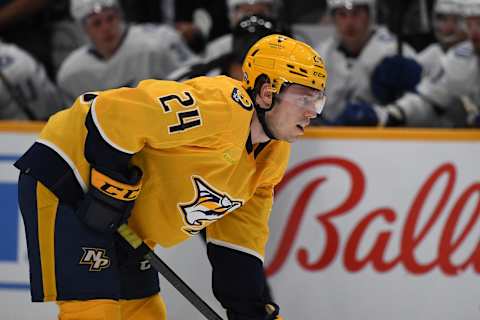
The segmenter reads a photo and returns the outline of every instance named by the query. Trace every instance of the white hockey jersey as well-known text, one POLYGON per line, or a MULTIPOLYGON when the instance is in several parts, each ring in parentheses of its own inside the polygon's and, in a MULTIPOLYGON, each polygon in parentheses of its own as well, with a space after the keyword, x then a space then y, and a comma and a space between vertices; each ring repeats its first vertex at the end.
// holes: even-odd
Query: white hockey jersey
POLYGON ((204 57, 205 61, 209 61, 231 52, 233 48, 233 34, 229 33, 217 38, 207 44, 205 50, 204 57))
POLYGON ((468 41, 451 48, 441 60, 441 67, 437 73, 431 77, 422 79, 422 81, 417 87, 418 94, 407 94, 396 102, 395 104, 401 107, 406 115, 408 126, 431 126, 450 127, 456 124, 448 116, 453 114, 453 109, 459 106, 459 100, 463 97, 467 97, 475 106, 480 106, 480 58, 475 52, 471 43, 468 41))
POLYGON ((36 61, 31 55, 22 49, 12 44, 0 42, 0 120, 45 120, 52 114, 63 108, 63 102, 57 88, 48 78, 43 66, 36 61))
POLYGON ((446 54, 442 48, 439 43, 432 43, 420 52, 419 52, 417 57, 417 61, 422 67, 422 77, 429 77, 438 73, 441 68, 441 60, 444 56, 446 54))
POLYGON ((97 91, 121 87, 134 87, 143 79, 163 79, 172 71, 187 63, 195 60, 193 53, 190 51, 177 32, 168 25, 139 24, 127 27, 124 39, 117 51, 110 59, 104 60, 87 45, 77 49, 64 61, 58 73, 57 78, 58 85, 64 92, 69 102, 73 102, 77 96, 89 91, 97 91))
MULTIPOLYGON (((364 101, 372 104, 377 102, 372 94, 370 80, 371 75, 375 68, 384 57, 388 56, 395 55, 397 51, 397 38, 384 27, 378 26, 358 57, 354 58, 348 57, 339 49, 339 42, 337 37, 332 37, 319 44, 316 48, 326 63, 326 67, 329 73, 327 92, 327 103, 323 113, 325 119, 332 121, 338 116, 343 109, 346 103, 350 101, 364 101)), ((408 44, 403 44, 403 51, 405 56, 415 58, 415 51, 408 44)))

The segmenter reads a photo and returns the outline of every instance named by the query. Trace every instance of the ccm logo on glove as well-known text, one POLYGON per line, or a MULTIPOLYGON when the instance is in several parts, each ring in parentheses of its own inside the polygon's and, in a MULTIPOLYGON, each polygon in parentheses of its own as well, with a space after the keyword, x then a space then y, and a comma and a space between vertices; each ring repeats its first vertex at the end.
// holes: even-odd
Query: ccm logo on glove
POLYGON ((109 196, 123 201, 132 201, 138 197, 142 184, 140 179, 137 184, 133 185, 124 184, 124 183, 114 180, 98 171, 92 168, 91 175, 91 184, 97 189, 109 196))

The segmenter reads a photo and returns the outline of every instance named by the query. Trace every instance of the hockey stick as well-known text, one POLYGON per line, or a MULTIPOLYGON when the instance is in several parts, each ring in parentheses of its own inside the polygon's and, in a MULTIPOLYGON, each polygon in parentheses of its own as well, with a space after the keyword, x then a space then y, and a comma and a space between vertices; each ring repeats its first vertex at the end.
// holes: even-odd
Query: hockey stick
POLYGON ((122 224, 117 230, 120 235, 126 240, 133 249, 150 262, 154 269, 156 270, 173 286, 201 313, 209 320, 223 320, 211 307, 188 286, 164 261, 159 258, 127 224, 122 224))

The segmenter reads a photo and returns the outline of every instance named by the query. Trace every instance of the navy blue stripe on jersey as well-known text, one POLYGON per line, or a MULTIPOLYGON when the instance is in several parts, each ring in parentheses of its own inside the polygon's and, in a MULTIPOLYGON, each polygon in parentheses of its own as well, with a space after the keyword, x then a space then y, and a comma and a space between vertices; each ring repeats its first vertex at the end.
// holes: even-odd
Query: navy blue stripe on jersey
POLYGON ((265 301, 265 285, 266 281, 263 266, 261 260, 249 254, 225 247, 209 243, 208 242, 207 247, 208 256, 213 269, 212 282, 214 295, 220 301, 222 305, 227 311, 228 319, 265 319, 266 314, 264 306, 269 301, 265 301))
POLYGON ((37 181, 28 175, 20 174, 18 185, 19 191, 18 195, 20 208, 26 232, 26 236, 28 252, 28 256, 30 271, 30 286, 32 301, 37 302, 44 302, 43 285, 39 245, 38 228, 38 218, 36 194, 36 187, 37 181))
POLYGON ((80 184, 76 178, 72 168, 68 164, 59 154, 49 147, 39 142, 35 142, 20 159, 15 162, 14 166, 24 173, 40 181, 61 200, 74 205, 83 197, 83 190, 80 184))
POLYGON ((108 169, 112 171, 128 175, 129 162, 133 155, 120 151, 112 146, 104 140, 94 122, 90 109, 85 120, 85 124, 88 131, 85 143, 85 157, 90 164, 94 167, 99 167, 108 169))
POLYGON ((246 144, 245 146, 248 154, 250 154, 253 150, 253 145, 251 136, 251 132, 250 132, 247 138, 246 144))
POLYGON ((271 140, 268 141, 263 143, 261 143, 255 148, 254 153, 254 158, 258 158, 257 157, 260 153, 268 144, 271 140))

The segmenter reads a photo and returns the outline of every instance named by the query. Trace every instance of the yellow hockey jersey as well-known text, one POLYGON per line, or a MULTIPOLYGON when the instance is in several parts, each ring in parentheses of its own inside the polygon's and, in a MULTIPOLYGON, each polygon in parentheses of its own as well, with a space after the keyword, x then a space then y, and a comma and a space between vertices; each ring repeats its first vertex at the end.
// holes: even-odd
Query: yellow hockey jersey
POLYGON ((87 131, 85 123, 89 108, 94 123, 105 143, 122 153, 133 155, 132 162, 143 170, 143 186, 128 223, 148 243, 154 243, 166 247, 175 245, 206 227, 208 241, 252 254, 263 260, 268 233, 268 221, 272 203, 274 186, 281 180, 287 165, 290 148, 289 143, 280 140, 252 146, 250 136, 250 125, 254 109, 253 104, 240 82, 224 76, 214 77, 201 77, 182 83, 157 80, 145 80, 135 88, 124 88, 89 94, 90 100, 85 102, 87 95, 80 96, 71 108, 58 113, 51 117, 37 142, 45 145, 54 150, 72 168, 79 183, 86 192, 90 177, 90 166, 84 156, 84 148, 87 131))

